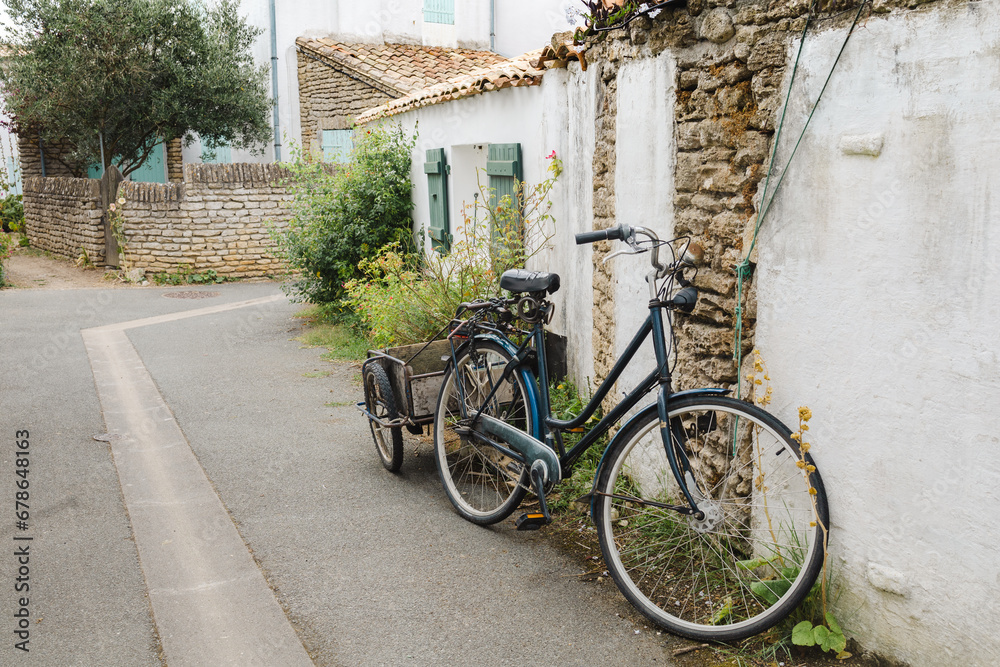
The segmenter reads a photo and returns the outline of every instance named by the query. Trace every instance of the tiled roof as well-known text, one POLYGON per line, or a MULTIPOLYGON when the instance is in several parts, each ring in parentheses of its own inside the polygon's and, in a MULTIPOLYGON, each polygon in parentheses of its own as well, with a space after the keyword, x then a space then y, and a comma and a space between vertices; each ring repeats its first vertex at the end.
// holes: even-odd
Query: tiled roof
POLYGON ((295 41, 300 51, 348 75, 361 80, 395 97, 407 94, 446 80, 506 61, 504 57, 492 52, 401 44, 350 44, 338 42, 328 38, 319 39, 300 37, 295 41))
POLYGON ((548 46, 487 68, 418 90, 362 113, 355 120, 359 125, 414 109, 505 88, 539 85, 547 69, 567 66, 569 60, 577 60, 585 71, 587 65, 583 52, 577 50, 570 44, 560 44, 556 47, 548 46))

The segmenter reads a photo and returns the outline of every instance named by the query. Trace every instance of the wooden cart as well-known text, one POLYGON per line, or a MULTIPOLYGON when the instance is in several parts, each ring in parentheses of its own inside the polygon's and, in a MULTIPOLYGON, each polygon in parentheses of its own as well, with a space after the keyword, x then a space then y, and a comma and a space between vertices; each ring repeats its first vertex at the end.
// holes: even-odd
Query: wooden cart
POLYGON ((378 454, 384 466, 392 472, 397 472, 402 464, 403 452, 402 428, 416 434, 421 433, 425 424, 432 424, 444 371, 451 354, 451 345, 447 339, 380 350, 369 350, 368 357, 361 367, 365 400, 357 406, 368 418, 378 454))

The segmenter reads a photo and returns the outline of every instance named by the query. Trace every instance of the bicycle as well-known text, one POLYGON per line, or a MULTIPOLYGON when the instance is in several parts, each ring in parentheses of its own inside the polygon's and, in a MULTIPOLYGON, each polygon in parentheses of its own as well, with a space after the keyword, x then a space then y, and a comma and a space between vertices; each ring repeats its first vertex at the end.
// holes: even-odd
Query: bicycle
POLYGON ((823 483, 809 454, 801 451, 789 428, 761 408, 729 396, 727 389, 672 390, 671 375, 677 359, 672 314, 693 312, 698 292, 684 274, 695 269, 695 248, 686 237, 663 242, 649 228, 621 226, 576 235, 577 244, 620 239, 630 248, 610 255, 650 252, 649 315, 580 415, 562 421, 551 416, 544 329, 554 310, 548 297, 560 287, 557 274, 516 269, 504 273, 499 284, 513 296, 462 304, 450 329, 451 354, 443 379, 434 422, 435 459, 446 494, 460 515, 475 524, 490 525, 511 516, 530 488, 538 496, 539 511, 523 513, 515 522, 519 530, 536 529, 552 521, 545 496, 597 440, 655 390, 656 401, 629 417, 608 443, 587 496, 607 569, 623 595, 650 620, 673 633, 695 639, 729 641, 761 633, 783 620, 807 596, 824 564, 829 513, 823 483), (596 424, 585 427, 646 338, 652 334, 657 367, 596 424), (564 432, 584 433, 579 442, 567 451, 562 440, 564 432), (660 263, 659 250, 669 248, 671 261, 660 263))

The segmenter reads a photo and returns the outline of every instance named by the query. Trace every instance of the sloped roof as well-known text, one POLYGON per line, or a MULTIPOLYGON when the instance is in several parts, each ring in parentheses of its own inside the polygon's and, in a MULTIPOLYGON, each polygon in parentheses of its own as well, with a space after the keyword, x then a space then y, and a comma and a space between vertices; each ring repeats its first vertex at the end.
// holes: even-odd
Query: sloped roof
POLYGON ((492 52, 403 44, 353 44, 338 42, 329 38, 311 38, 301 37, 296 40, 297 48, 305 54, 345 74, 373 86, 394 97, 398 97, 459 76, 507 61, 504 57, 492 52))
POLYGON ((566 67, 570 60, 577 60, 585 71, 587 64, 582 50, 578 50, 570 44, 547 46, 495 65, 411 92, 404 96, 363 112, 355 120, 358 125, 418 108, 506 88, 539 85, 546 69, 566 67))

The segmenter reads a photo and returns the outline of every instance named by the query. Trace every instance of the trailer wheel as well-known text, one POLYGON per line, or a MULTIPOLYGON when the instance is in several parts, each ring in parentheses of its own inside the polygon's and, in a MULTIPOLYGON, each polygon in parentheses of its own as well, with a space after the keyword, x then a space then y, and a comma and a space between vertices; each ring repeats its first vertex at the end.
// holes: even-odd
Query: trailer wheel
MULTIPOLYGON (((399 416, 397 405, 389 379, 384 369, 377 363, 368 363, 364 371, 364 381, 365 401, 368 412, 383 421, 395 421, 399 416)), ((384 467, 391 472, 398 472, 401 466, 403 457, 403 440, 401 427, 386 427, 369 418, 370 426, 377 451, 384 467)))

